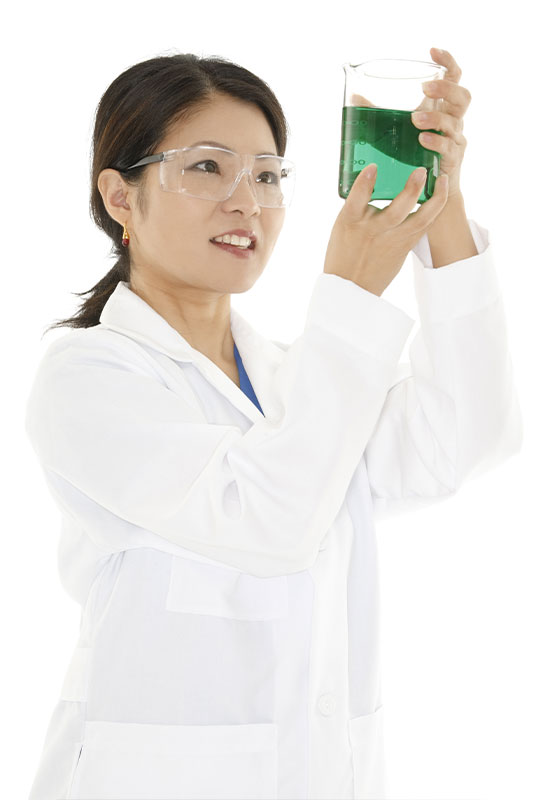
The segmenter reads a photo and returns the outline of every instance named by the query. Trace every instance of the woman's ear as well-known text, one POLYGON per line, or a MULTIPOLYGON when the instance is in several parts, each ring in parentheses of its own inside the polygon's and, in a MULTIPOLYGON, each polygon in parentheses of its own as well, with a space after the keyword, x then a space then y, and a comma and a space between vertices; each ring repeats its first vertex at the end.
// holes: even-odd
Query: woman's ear
POLYGON ((128 191, 128 187, 117 170, 108 168, 101 171, 98 177, 97 185, 107 211, 111 218, 123 225, 129 221, 130 217, 128 212, 132 211, 127 199, 128 191))

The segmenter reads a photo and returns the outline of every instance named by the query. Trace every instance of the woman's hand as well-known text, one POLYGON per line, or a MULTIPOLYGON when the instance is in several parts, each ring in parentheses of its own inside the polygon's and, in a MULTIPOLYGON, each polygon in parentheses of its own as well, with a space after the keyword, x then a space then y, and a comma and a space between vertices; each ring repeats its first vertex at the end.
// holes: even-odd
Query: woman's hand
POLYGON ((426 178, 426 168, 416 169, 409 175, 405 187, 384 210, 369 205, 376 179, 376 164, 370 164, 358 173, 345 202, 335 221, 328 244, 323 272, 347 279, 379 297, 400 270, 409 252, 429 228, 444 209, 447 199, 447 176, 439 176, 436 181, 434 193, 415 213, 411 211, 417 203, 426 178))
POLYGON ((420 129, 433 129, 442 131, 442 135, 435 133, 419 135, 420 144, 427 149, 437 151, 441 156, 441 174, 447 174, 449 180, 448 199, 461 194, 460 183, 460 172, 467 142, 462 133, 464 115, 471 101, 471 93, 464 87, 458 85, 462 72, 455 60, 449 52, 431 48, 430 52, 434 62, 447 68, 446 78, 433 81, 435 87, 434 91, 423 89, 426 96, 432 98, 443 98, 442 110, 434 111, 421 111, 412 113, 412 122, 420 129), (421 121, 418 117, 420 113, 426 114, 426 119, 421 121))

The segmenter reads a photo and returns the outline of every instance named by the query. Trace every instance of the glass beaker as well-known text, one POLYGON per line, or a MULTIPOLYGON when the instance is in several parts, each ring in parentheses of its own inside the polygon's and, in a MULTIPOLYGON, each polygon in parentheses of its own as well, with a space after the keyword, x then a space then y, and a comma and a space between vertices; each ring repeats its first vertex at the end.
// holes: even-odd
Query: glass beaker
POLYGON ((442 107, 442 98, 429 98, 423 93, 422 83, 444 78, 447 70, 441 65, 431 62, 397 59, 377 59, 354 65, 348 63, 342 65, 345 72, 345 91, 342 115, 341 148, 338 191, 341 198, 346 198, 359 172, 370 163, 375 162, 379 168, 371 200, 392 200, 403 190, 407 179, 413 170, 422 166, 427 170, 426 180, 417 202, 422 203, 432 196, 440 167, 440 154, 421 145, 418 138, 422 130, 442 133, 433 129, 421 129, 412 124, 411 113, 416 110, 435 111, 442 107))

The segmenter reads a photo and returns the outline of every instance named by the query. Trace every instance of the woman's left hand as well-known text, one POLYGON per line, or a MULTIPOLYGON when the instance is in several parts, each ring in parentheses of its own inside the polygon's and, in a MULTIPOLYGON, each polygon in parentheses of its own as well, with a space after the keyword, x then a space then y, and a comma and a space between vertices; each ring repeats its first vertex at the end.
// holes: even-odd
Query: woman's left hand
POLYGON ((438 79, 433 82, 435 86, 434 90, 423 90, 428 98, 443 98, 442 110, 414 112, 411 117, 414 125, 421 129, 434 129, 443 133, 419 134, 420 144, 427 149, 440 153, 441 172, 447 174, 449 180, 448 199, 461 193, 460 186, 460 172, 467 142, 462 133, 464 115, 471 101, 471 93, 464 87, 458 85, 462 72, 452 55, 446 51, 438 52, 435 48, 431 48, 430 52, 434 62, 446 67, 447 71, 444 79, 438 79), (426 114, 427 119, 420 121, 417 115, 421 113, 426 114))

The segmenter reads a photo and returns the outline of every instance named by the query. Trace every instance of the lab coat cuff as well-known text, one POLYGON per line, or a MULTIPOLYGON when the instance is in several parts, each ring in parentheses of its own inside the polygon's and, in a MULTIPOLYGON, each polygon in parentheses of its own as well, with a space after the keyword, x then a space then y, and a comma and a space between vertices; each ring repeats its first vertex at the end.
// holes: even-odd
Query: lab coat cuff
POLYGON ((305 330, 314 325, 340 337, 347 342, 380 361, 394 363, 398 360, 415 321, 401 309, 379 296, 366 290, 352 281, 333 274, 321 273, 316 280, 307 312, 305 330))
POLYGON ((412 251, 413 257, 414 283, 417 302, 421 321, 443 322, 473 313, 484 308, 494 302, 500 296, 500 287, 493 257, 488 231, 469 219, 470 228, 479 254, 435 269, 423 262, 426 252, 423 246, 417 247, 412 251))

